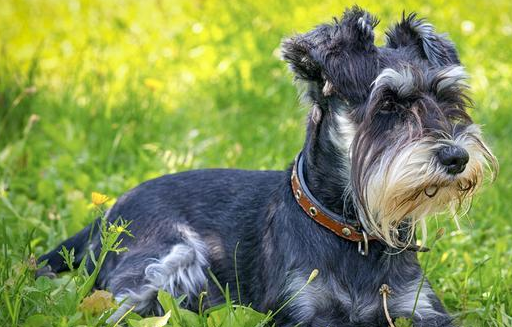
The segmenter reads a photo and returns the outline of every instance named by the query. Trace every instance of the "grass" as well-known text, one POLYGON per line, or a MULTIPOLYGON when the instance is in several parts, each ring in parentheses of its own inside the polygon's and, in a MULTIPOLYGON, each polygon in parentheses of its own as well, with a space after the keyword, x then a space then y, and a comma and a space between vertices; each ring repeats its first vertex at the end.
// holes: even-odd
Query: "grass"
MULTIPOLYGON (((291 76, 279 58, 279 44, 282 37, 307 30, 341 12, 348 2, 264 1, 253 2, 199 1, 108 1, 0 0, 0 289, 0 326, 66 326, 102 324, 102 313, 85 313, 80 308, 83 298, 77 290, 76 279, 84 277, 79 273, 54 280, 33 279, 34 259, 90 222, 95 208, 90 199, 91 192, 98 191, 114 198, 143 181, 167 173, 205 167, 235 167, 251 169, 284 169, 300 148, 303 140, 306 108, 300 108, 291 76)), ((482 124, 488 141, 502 165, 496 184, 486 188, 475 200, 461 232, 448 219, 431 220, 431 230, 444 226, 448 231, 431 253, 419 255, 423 263, 428 259, 427 276, 446 306, 464 326, 512 326, 512 243, 510 222, 512 187, 510 136, 512 132, 512 98, 510 94, 512 75, 512 4, 508 1, 443 2, 411 0, 400 3, 361 1, 357 3, 377 14, 382 22, 377 31, 377 43, 383 43, 383 26, 396 20, 404 9, 428 17, 440 31, 447 31, 456 43, 471 79, 475 108, 470 111, 476 122, 482 124)))

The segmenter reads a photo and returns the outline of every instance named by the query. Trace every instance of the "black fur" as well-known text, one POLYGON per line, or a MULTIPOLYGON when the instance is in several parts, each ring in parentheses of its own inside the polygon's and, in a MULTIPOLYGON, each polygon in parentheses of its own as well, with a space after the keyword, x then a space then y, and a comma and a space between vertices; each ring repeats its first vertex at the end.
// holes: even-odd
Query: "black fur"
MULTIPOLYGON (((284 171, 200 170, 164 176, 144 183, 122 196, 110 210, 108 218, 111 222, 120 217, 131 222, 130 229, 134 237, 123 237, 123 244, 131 250, 121 254, 109 254, 97 280, 97 286, 118 294, 127 288, 137 293, 146 281, 144 270, 151 258, 163 258, 174 245, 185 241, 176 231, 176 225, 182 224, 195 231, 208 247, 208 264, 222 285, 229 284, 232 296, 236 296, 234 261, 235 245, 239 243, 237 259, 241 290, 241 302, 264 312, 276 309, 300 287, 313 269, 319 269, 320 275, 306 289, 306 295, 298 298, 275 318, 278 326, 347 326, 355 327, 388 326, 378 289, 385 283, 394 291, 388 308, 393 317, 409 316, 422 274, 415 252, 406 251, 390 254, 394 250, 379 242, 371 242, 369 255, 365 257, 358 253, 357 244, 338 237, 309 218, 295 201, 290 186, 291 169, 284 171)), ((320 26, 308 33, 295 36, 283 42, 283 56, 298 79, 308 84, 307 97, 312 106, 303 152, 306 160, 306 181, 313 194, 332 211, 344 215, 346 221, 359 222, 352 195, 351 171, 357 173, 357 167, 351 167, 348 150, 340 149, 328 134, 337 127, 335 115, 345 111, 355 122, 368 128, 358 133, 370 132, 376 119, 381 120, 369 139, 373 141, 403 122, 398 118, 388 121, 381 116, 383 102, 394 111, 399 107, 409 108, 428 95, 429 102, 422 103, 421 119, 432 129, 441 129, 453 123, 442 109, 453 110, 461 123, 469 124, 469 117, 464 111, 465 99, 461 92, 444 94, 440 105, 435 99, 433 75, 442 68, 459 62, 453 43, 423 27, 423 22, 410 15, 388 32, 387 47, 377 48, 374 44, 373 29, 378 21, 359 7, 346 11, 341 20, 320 26), (372 83, 384 68, 399 68, 404 65, 410 65, 424 82, 410 98, 401 99, 388 90, 381 90, 371 100, 372 83), (335 93, 326 95, 323 91, 326 81, 332 84, 335 93), (441 110, 429 111, 434 103, 441 110), (377 110, 378 118, 372 118, 372 110, 377 110)), ((452 320, 426 281, 422 289, 414 320, 414 326, 452 326, 452 320)), ((54 274, 66 269, 57 251, 63 246, 75 248, 78 263, 87 252, 86 247, 90 246, 97 251, 100 245, 97 229, 90 231, 94 223, 41 258, 54 274)), ((224 300, 210 281, 206 305, 213 305, 224 300)), ((197 298, 191 298, 187 306, 197 310, 197 298)), ((155 303, 147 312, 158 309, 155 303)))
POLYGON ((406 17, 404 12, 401 22, 397 23, 394 27, 386 33, 387 37, 387 47, 391 48, 408 47, 413 46, 431 64, 439 67, 449 65, 460 64, 459 59, 454 44, 443 35, 434 33, 434 28, 422 19, 417 19, 417 15, 413 13, 406 17))

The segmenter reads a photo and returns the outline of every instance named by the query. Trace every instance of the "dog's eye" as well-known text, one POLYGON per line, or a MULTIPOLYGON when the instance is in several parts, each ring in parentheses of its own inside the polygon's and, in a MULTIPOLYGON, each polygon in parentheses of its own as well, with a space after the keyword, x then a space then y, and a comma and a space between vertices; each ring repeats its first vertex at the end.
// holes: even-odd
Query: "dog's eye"
POLYGON ((393 114, 397 112, 397 104, 389 101, 385 101, 382 107, 380 108, 379 113, 383 114, 384 115, 393 114))

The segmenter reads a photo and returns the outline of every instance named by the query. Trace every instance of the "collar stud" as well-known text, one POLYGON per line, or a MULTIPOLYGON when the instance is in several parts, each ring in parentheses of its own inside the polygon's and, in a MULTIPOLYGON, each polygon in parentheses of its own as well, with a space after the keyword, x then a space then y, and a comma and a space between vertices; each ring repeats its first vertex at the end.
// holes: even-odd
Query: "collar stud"
POLYGON ((350 241, 359 243, 359 253, 366 256, 368 252, 368 240, 375 240, 375 237, 367 236, 363 230, 359 231, 359 226, 356 224, 351 225, 344 217, 333 212, 324 206, 312 195, 305 182, 304 177, 304 158, 300 152, 293 166, 291 177, 291 184, 293 195, 298 204, 311 219, 340 237, 350 241))

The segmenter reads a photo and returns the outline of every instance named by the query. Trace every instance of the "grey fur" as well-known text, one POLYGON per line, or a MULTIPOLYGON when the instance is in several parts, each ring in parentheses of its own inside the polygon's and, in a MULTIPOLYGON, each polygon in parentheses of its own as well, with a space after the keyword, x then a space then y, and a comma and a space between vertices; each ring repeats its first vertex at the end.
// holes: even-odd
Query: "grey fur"
MULTIPOLYGON (((176 296, 187 294, 186 308, 198 310, 198 294, 207 289, 206 307, 223 302, 222 294, 210 281, 205 269, 210 268, 222 285, 229 285, 233 299, 263 312, 276 309, 305 284, 312 270, 319 269, 319 275, 300 295, 275 318, 277 326, 303 326, 388 327, 379 290, 384 282, 394 291, 388 305, 393 318, 412 315, 413 301, 423 274, 415 252, 397 251, 383 241, 371 241, 369 256, 359 255, 356 243, 342 239, 310 219, 296 202, 290 187, 291 168, 284 171, 252 171, 215 169, 190 171, 161 177, 144 183, 122 196, 109 212, 108 222, 120 217, 131 222, 130 229, 134 237, 122 237, 122 244, 129 248, 128 252, 108 255, 98 277, 96 287, 112 291, 118 300, 129 297, 111 321, 134 305, 141 314, 162 313, 155 297, 157 288, 166 289, 176 296), (241 295, 237 299, 234 254, 239 243, 237 258, 241 295)), ((332 211, 343 216, 344 222, 364 226, 371 232, 371 225, 366 222, 360 195, 380 159, 388 157, 401 157, 395 141, 413 142, 413 137, 426 137, 421 134, 405 137, 410 133, 429 131, 428 136, 434 140, 448 135, 454 139, 461 135, 472 142, 482 158, 491 156, 465 112, 466 99, 460 88, 444 93, 459 79, 457 74, 446 73, 446 67, 459 64, 456 53, 450 42, 436 34, 430 26, 409 16, 388 32, 388 45, 378 49, 373 43, 376 18, 357 7, 346 11, 342 19, 320 26, 308 33, 283 41, 283 57, 306 89, 305 97, 313 109, 308 119, 306 140, 302 151, 305 159, 306 183, 316 198, 332 211), (360 171, 361 163, 368 164, 369 170, 360 171), (399 75, 406 69, 411 75, 399 75)), ((78 265, 88 245, 97 253, 100 247, 97 221, 41 258, 49 266, 39 274, 57 273, 67 269, 57 251, 63 246, 76 248, 78 265)), ((444 327, 454 325, 427 280, 421 290, 414 318, 414 327, 444 327)), ((405 224, 398 236, 413 234, 412 226, 405 224)), ((437 165, 434 154, 427 158, 437 165)))
POLYGON ((384 69, 377 77, 373 83, 374 85, 374 91, 383 88, 389 88, 397 93, 398 96, 402 97, 406 97, 410 95, 416 89, 415 79, 410 67, 405 67, 399 71, 389 68, 384 69))

